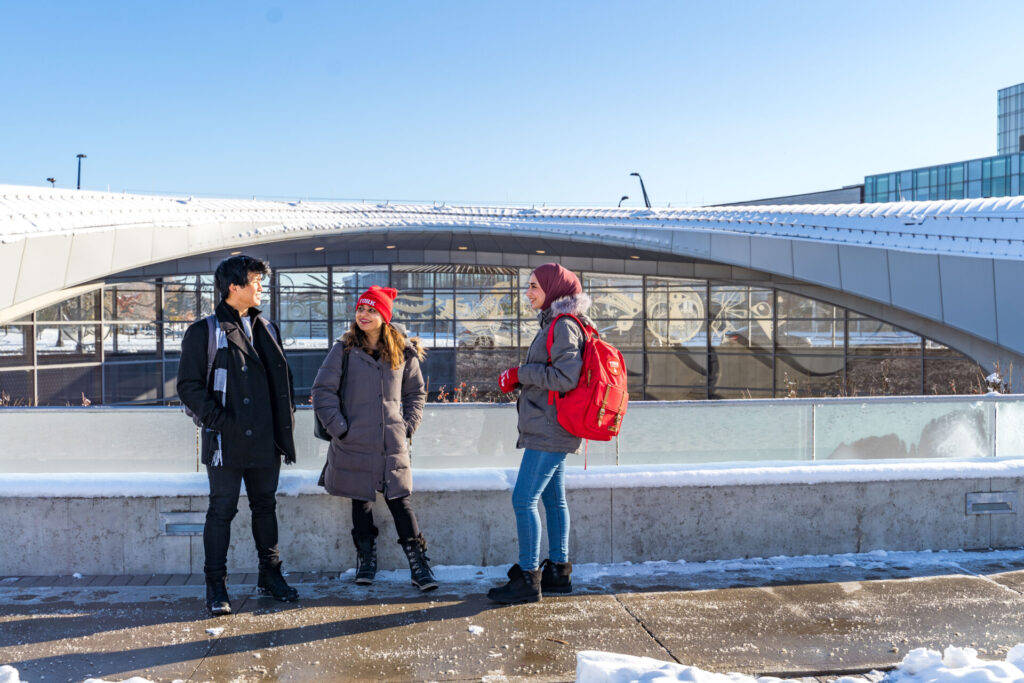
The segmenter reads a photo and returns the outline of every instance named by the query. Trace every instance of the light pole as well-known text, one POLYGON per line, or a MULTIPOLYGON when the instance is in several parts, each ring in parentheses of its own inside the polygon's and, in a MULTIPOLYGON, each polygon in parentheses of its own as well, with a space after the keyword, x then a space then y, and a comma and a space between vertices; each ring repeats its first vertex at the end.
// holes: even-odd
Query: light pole
POLYGON ((625 195, 623 195, 620 199, 618 203, 618 207, 620 208, 622 203, 622 201, 629 199, 629 196, 625 195))
POLYGON ((46 178, 46 181, 51 183, 51 187, 55 187, 55 178, 53 177, 50 177, 46 178))
POLYGON ((648 197, 642 178, 639 173, 634 172, 629 175, 638 177, 640 182, 645 204, 646 208, 651 208, 651 204, 648 197))
POLYGON ((77 154, 78 164, 78 168, 77 185, 76 189, 80 190, 81 184, 81 163, 82 159, 87 158, 87 155, 83 154, 77 154))

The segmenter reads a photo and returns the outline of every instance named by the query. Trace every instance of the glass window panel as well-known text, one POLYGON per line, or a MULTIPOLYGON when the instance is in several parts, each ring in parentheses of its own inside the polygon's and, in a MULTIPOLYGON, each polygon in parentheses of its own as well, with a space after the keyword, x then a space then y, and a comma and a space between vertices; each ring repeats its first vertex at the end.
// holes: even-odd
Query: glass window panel
POLYGON ((434 286, 434 273, 430 272, 424 272, 404 271, 401 266, 396 266, 392 273, 392 286, 397 289, 404 295, 406 290, 411 289, 432 289, 434 286))
POLYGON ((776 359, 776 392, 779 397, 835 396, 842 395, 844 390, 844 360, 842 356, 804 356, 779 354, 776 359))
POLYGON ((640 276, 594 273, 585 273, 581 279, 581 283, 585 291, 589 291, 594 288, 617 289, 642 289, 644 279, 640 276))
POLYGON ((669 347, 683 347, 688 349, 705 350, 707 343, 707 326, 706 321, 702 320, 649 320, 647 324, 647 337, 646 342, 649 349, 669 347))
POLYGON ((983 368, 971 359, 962 357, 960 358, 938 359, 926 358, 924 362, 924 394, 936 395, 977 394, 985 393, 987 389, 984 379, 986 374, 983 368))
POLYGON ((152 321, 156 319, 156 285, 151 283, 127 283, 107 287, 103 289, 104 318, 108 320, 127 320, 152 321))
POLYGON ((328 347, 328 324, 326 320, 316 321, 279 321, 279 329, 286 350, 297 349, 320 349, 328 347))
POLYGON ((340 321, 344 323, 343 327, 347 328, 349 323, 353 320, 355 312, 357 298, 362 292, 354 289, 338 290, 333 291, 333 314, 336 322, 340 321))
POLYGON ((456 311, 456 306, 454 294, 442 291, 435 292, 435 313, 438 320, 454 320, 456 311))
MULTIPOLYGON (((214 308, 215 295, 212 277, 204 276, 181 276, 183 277, 164 278, 163 293, 163 312, 165 320, 184 321, 191 321, 212 312, 214 308)), ((219 301, 219 296, 215 299, 219 301)))
POLYGON ((655 352, 647 353, 647 386, 653 385, 674 386, 691 385, 702 385, 707 382, 708 366, 708 354, 680 351, 675 353, 655 352))
POLYGON ((401 321, 401 325, 405 328, 407 335, 411 337, 419 337, 424 346, 429 347, 435 346, 435 331, 439 326, 443 332, 450 329, 451 323, 444 322, 436 323, 431 319, 425 320, 407 320, 401 321))
POLYGON ((893 355, 897 353, 919 354, 921 346, 921 337, 907 331, 877 320, 865 319, 849 320, 848 326, 849 350, 850 355, 893 355))
POLYGON ((99 319, 99 312, 96 305, 97 297, 97 292, 90 292, 41 309, 35 313, 37 321, 55 322, 66 321, 91 321, 99 319))
POLYGON ((79 406, 102 403, 101 390, 101 369, 99 365, 83 367, 79 366, 75 367, 43 368, 38 371, 38 393, 40 406, 79 406))
POLYGON ((36 329, 36 353, 40 356, 94 356, 96 352, 96 325, 38 325, 36 329))
POLYGON ((276 272, 277 276, 278 286, 283 289, 288 288, 321 290, 325 290, 328 284, 328 275, 326 271, 286 271, 280 270, 276 272))
POLYGON ((847 364, 847 395, 854 396, 915 395, 921 392, 922 370, 920 357, 886 358, 860 358, 850 357, 847 364))
POLYGON ((432 290, 422 290, 408 289, 400 292, 393 305, 393 319, 397 321, 406 322, 414 320, 429 320, 434 318, 435 297, 432 290))
POLYGON ((702 319, 706 316, 707 304, 707 289, 705 285, 701 284, 697 286, 657 280, 649 280, 647 291, 647 317, 653 319, 702 319))
POLYGON ((626 320, 638 320, 642 317, 643 307, 643 291, 639 289, 594 289, 587 291, 592 299, 592 305, 587 314, 594 318, 616 318, 626 320))
MULTIPOLYGON (((277 276, 279 303, 279 318, 283 321, 327 321, 327 296, 328 276, 327 271, 278 271, 277 276)), ((261 307, 267 310, 269 306, 265 300, 261 307)))
POLYGON ((455 275, 455 286, 456 290, 465 289, 483 289, 498 288, 503 291, 517 288, 518 271, 514 269, 502 269, 491 271, 489 268, 487 272, 460 272, 455 275))
POLYGON ((475 291, 457 291, 455 295, 455 311, 458 319, 507 319, 516 315, 515 303, 511 288, 497 286, 491 290, 475 291))
POLYGON ((967 163, 967 178, 969 181, 980 180, 982 176, 982 160, 973 160, 968 162, 967 163))
POLYGON ((754 320, 749 328, 736 326, 734 320, 728 327, 721 331, 712 333, 711 340, 711 346, 713 351, 724 353, 772 353, 771 320, 754 320))
POLYGON ((515 344, 514 331, 514 323, 490 320, 458 320, 456 324, 456 338, 458 347, 485 348, 510 347, 515 344))
POLYGON ((0 358, 16 359, 25 357, 26 353, 25 343, 26 337, 31 328, 27 326, 13 325, 0 326, 0 358))
POLYGON ((525 320, 520 320, 520 338, 519 345, 525 349, 529 347, 540 329, 539 323, 534 319, 527 319, 525 320))
POLYGON ((147 362, 141 363, 133 362, 131 363, 105 363, 103 367, 104 379, 105 404, 157 403, 160 399, 158 392, 162 379, 162 364, 158 362, 147 362))
POLYGON ((424 380, 428 402, 439 402, 446 395, 450 398, 455 381, 455 349, 437 349, 430 351, 420 365, 422 375, 424 380))
POLYGON ((772 398, 772 391, 765 389, 739 388, 721 388, 716 390, 711 396, 712 399, 759 399, 772 398))
POLYGON ((125 354, 153 354, 157 353, 158 328, 156 324, 150 323, 132 323, 128 324, 105 325, 103 329, 103 341, 104 353, 112 355, 125 354))
POLYGON ((644 368, 645 359, 643 352, 623 352, 623 357, 626 364, 627 376, 627 390, 631 396, 641 396, 643 392, 644 368))
POLYGON ((718 387, 727 387, 771 390, 773 385, 773 364, 771 355, 744 355, 714 354, 714 357, 709 359, 711 380, 711 395, 714 397, 718 387), (715 366, 717 362, 717 373, 715 366))
POLYGON ((824 320, 806 320, 796 319, 781 321, 776 339, 778 349, 793 352, 818 352, 824 350, 831 349, 842 353, 844 344, 844 323, 842 319, 831 318, 824 320))
POLYGON ((185 322, 169 322, 163 324, 164 350, 164 354, 171 354, 180 353, 182 340, 187 329, 191 323, 185 322))
POLYGON ((777 298, 777 319, 784 319, 799 318, 818 319, 835 318, 842 310, 831 304, 787 292, 779 291, 777 298))
POLYGON ((435 321, 434 326, 434 344, 433 348, 454 348, 455 342, 454 323, 445 321, 435 321))
POLYGON ((505 369, 519 364, 518 351, 514 349, 494 350, 466 348, 460 347, 456 352, 456 382, 451 388, 449 400, 453 402, 477 402, 481 401, 496 402, 504 400, 498 386, 498 376, 505 369))
POLYGON ((616 320, 594 320, 594 325, 603 339, 622 350, 626 348, 643 349, 643 325, 638 321, 627 319, 618 319, 616 320))
POLYGON ((0 371, 0 407, 21 406, 33 405, 32 378, 32 370, 11 370, 9 371, 0 371))

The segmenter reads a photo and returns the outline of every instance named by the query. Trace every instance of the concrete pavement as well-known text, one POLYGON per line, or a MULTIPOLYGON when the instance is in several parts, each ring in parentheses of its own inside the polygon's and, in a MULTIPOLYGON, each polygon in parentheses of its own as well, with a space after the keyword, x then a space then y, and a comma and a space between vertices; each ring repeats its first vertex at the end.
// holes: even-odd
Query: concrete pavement
POLYGON ((229 586, 237 614, 212 619, 203 612, 201 576, 0 577, 0 663, 16 666, 25 682, 81 681, 91 676, 120 681, 136 674, 157 681, 265 681, 490 680, 571 681, 577 650, 604 650, 684 663, 712 671, 829 679, 842 673, 892 667, 913 647, 974 646, 983 657, 998 658, 1024 638, 1024 567, 1018 558, 980 553, 969 562, 940 563, 928 568, 849 566, 773 571, 741 562, 687 575, 652 571, 638 574, 618 565, 581 567, 574 595, 549 598, 538 604, 504 607, 491 604, 483 594, 497 579, 492 568, 440 568, 441 589, 422 595, 407 583, 407 572, 385 572, 373 587, 355 587, 349 574, 302 574, 289 577, 302 594, 300 603, 283 604, 256 595, 253 575, 233 576, 229 586))

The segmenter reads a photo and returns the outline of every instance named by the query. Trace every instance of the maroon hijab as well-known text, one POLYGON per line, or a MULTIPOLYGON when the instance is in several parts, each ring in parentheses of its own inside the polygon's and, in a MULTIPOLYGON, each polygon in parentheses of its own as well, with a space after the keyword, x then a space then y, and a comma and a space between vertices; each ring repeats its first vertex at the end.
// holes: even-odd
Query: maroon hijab
POLYGON ((577 294, 582 292, 582 286, 574 273, 558 264, 552 263, 546 263, 536 268, 533 273, 545 295, 545 299, 541 310, 547 310, 553 302, 563 297, 577 294))

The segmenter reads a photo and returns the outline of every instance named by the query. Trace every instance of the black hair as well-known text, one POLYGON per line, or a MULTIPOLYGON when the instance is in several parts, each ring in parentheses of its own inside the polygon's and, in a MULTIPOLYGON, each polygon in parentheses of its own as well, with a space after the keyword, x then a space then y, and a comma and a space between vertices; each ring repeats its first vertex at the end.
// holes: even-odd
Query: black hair
POLYGON ((231 283, 241 287, 248 286, 252 273, 258 273, 262 276, 269 276, 271 271, 268 263, 260 259, 244 255, 235 255, 221 261, 215 272, 215 285, 223 300, 229 296, 231 283))

